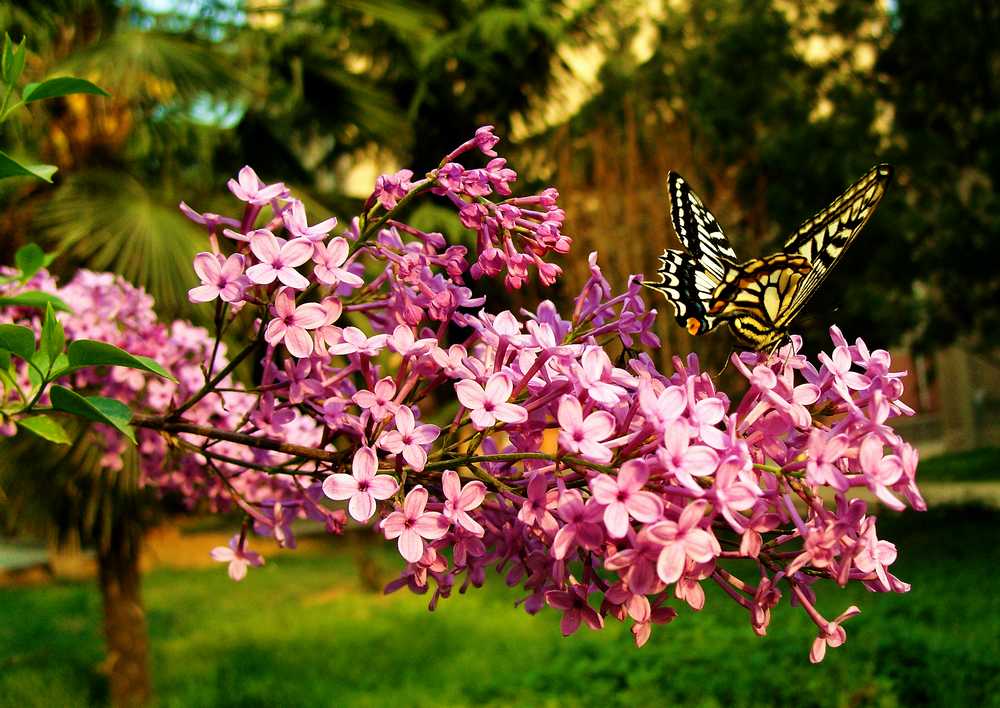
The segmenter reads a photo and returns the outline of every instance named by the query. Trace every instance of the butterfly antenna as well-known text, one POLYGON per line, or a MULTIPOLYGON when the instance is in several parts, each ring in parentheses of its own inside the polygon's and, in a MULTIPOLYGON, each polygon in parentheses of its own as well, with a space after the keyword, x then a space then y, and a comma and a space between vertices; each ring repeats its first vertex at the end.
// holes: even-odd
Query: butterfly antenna
POLYGON ((716 378, 722 375, 727 369, 730 362, 731 356, 735 353, 735 349, 731 349, 729 353, 725 359, 723 366, 714 375, 716 378))

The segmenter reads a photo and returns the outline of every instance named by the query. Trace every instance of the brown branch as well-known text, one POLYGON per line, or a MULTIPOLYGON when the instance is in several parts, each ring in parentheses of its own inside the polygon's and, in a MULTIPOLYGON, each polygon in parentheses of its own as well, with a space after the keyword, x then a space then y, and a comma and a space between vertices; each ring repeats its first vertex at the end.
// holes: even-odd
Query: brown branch
POLYGON ((211 439, 224 440, 251 447, 273 451, 318 461, 338 463, 343 463, 346 459, 345 451, 330 451, 289 443, 273 438, 229 431, 207 426, 166 419, 162 417, 135 414, 130 422, 134 426, 174 433, 185 433, 202 436, 211 439))

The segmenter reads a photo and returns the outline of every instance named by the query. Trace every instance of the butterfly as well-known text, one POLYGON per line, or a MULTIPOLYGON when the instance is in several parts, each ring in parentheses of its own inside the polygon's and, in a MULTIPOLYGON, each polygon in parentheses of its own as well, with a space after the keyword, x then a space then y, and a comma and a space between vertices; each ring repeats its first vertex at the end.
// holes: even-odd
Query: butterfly
POLYGON ((666 249, 660 257, 659 282, 642 282, 645 286, 660 292, 673 305, 677 322, 693 335, 703 335, 725 322, 739 345, 759 351, 775 348, 785 340, 790 326, 871 217, 890 184, 893 170, 889 164, 878 164, 824 209, 803 223, 786 241, 781 252, 762 258, 755 258, 741 263, 716 219, 680 175, 671 171, 667 179, 672 225, 685 250, 666 249))

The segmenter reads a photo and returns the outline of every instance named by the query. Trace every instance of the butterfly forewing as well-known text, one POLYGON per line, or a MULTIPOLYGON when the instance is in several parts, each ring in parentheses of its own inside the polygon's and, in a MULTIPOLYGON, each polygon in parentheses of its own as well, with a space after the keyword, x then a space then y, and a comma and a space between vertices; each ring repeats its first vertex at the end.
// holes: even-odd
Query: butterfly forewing
POLYGON ((886 164, 878 164, 826 208, 802 224, 787 240, 783 250, 787 254, 796 254, 805 258, 811 265, 811 270, 799 285, 797 293, 776 323, 780 327, 787 326, 802 309, 834 266, 840 259, 872 215, 885 193, 892 176, 892 167, 886 164))
POLYGON ((682 244, 693 259, 718 280, 722 279, 725 273, 737 260, 736 255, 716 219, 705 207, 701 200, 679 174, 671 171, 668 175, 668 188, 671 219, 673 227, 682 244))

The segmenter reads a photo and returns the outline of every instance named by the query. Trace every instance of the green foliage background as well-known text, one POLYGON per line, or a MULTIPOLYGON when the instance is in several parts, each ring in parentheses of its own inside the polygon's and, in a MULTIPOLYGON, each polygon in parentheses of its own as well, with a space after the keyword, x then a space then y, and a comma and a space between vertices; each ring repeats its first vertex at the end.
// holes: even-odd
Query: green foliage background
MULTIPOLYGON (((656 253, 674 240, 666 225, 663 173, 671 167, 684 173, 724 224, 740 254, 760 256, 880 159, 896 163, 898 179, 877 217, 808 310, 798 329, 816 335, 836 320, 851 335, 932 350, 958 339, 987 352, 998 342, 997 197, 1000 8, 994 3, 930 0, 807 2, 708 0, 658 11, 645 2, 448 1, 419 3, 402 0, 256 3, 221 0, 170 3, 133 0, 0 1, 0 28, 31 37, 30 78, 73 72, 100 83, 114 98, 52 102, 5 128, 5 143, 23 145, 60 166, 57 188, 24 182, 1 193, 0 241, 10 247, 39 236, 63 249, 57 266, 66 271, 81 264, 118 270, 152 291, 165 315, 201 316, 186 303, 190 255, 203 246, 202 235, 174 211, 181 198, 203 210, 225 209, 224 180, 249 162, 267 179, 284 179, 301 191, 316 217, 349 216, 359 203, 344 182, 351 166, 367 160, 387 170, 407 165, 424 170, 481 123, 494 123, 509 142, 508 153, 528 181, 554 183, 563 190, 577 249, 565 264, 570 277, 562 288, 511 296, 514 305, 542 296, 566 299, 583 276, 585 252, 595 247, 619 284, 629 272, 652 271, 656 253), (587 87, 586 101, 572 101, 574 76, 587 87), (573 52, 587 52, 582 70, 573 52)), ((693 341, 663 317, 664 357, 677 350, 729 351, 724 336, 693 341)))

